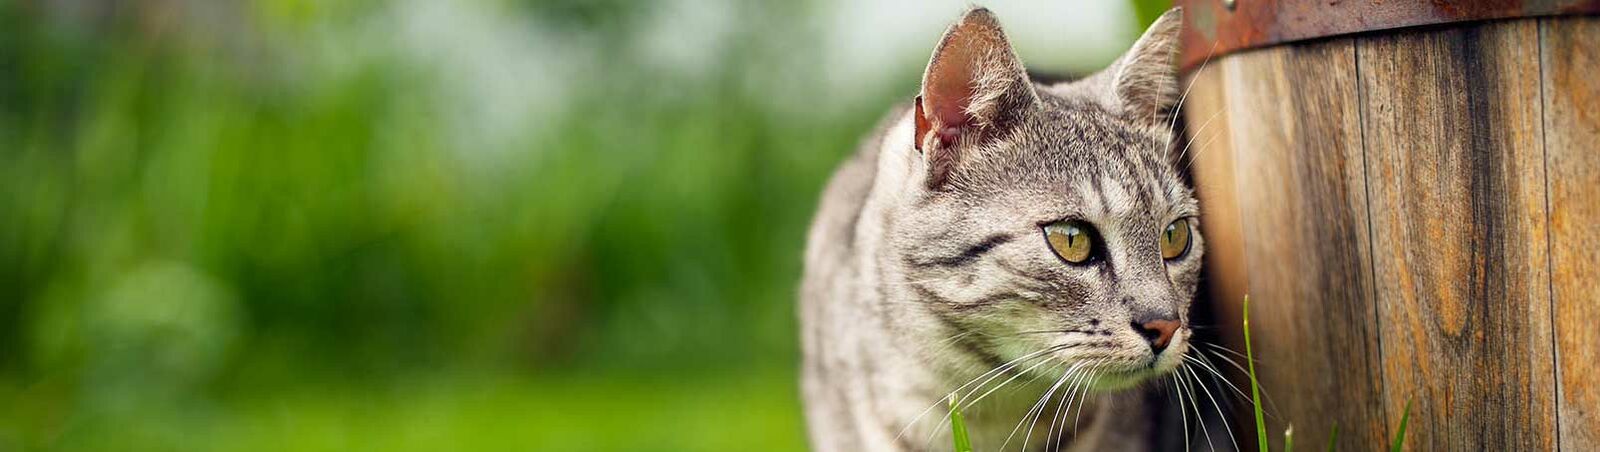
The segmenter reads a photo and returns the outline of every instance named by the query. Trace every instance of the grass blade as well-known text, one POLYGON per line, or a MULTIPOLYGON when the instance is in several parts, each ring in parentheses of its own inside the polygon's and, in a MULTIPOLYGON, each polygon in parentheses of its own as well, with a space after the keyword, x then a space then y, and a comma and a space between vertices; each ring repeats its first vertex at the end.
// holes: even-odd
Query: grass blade
POLYGON ((1391 451, 1398 452, 1402 450, 1405 434, 1409 419, 1409 413, 1412 401, 1408 398, 1397 432, 1392 444, 1391 451))
POLYGON ((955 452, 973 452, 973 450, 967 430, 959 408, 956 393, 949 394, 949 407, 951 418, 951 426, 955 452))
POLYGON ((1258 436, 1258 444, 1260 452, 1269 452, 1269 445, 1267 441, 1266 426, 1263 409, 1260 400, 1260 393, 1259 384, 1255 370, 1250 334, 1249 313, 1249 298, 1246 294, 1243 301, 1243 328, 1252 396, 1251 396, 1258 436))
POLYGON ((1284 433, 1284 443, 1285 443, 1283 451, 1286 452, 1292 452, 1293 448, 1293 427, 1291 423, 1284 433))
POLYGON ((1327 452, 1335 452, 1336 439, 1338 434, 1339 428, 1337 421, 1332 426, 1332 430, 1329 437, 1327 445, 1327 452))

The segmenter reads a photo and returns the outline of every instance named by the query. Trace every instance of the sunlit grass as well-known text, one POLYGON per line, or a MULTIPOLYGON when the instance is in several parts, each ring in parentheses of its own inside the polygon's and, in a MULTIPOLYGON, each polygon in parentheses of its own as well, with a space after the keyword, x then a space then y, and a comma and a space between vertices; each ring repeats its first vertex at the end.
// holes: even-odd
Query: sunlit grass
POLYGON ((41 403, 13 407, 17 394, 0 393, 0 425, 33 425, 32 432, 0 431, 0 450, 93 450, 320 451, 569 450, 643 451, 749 450, 794 451, 805 450, 796 386, 790 372, 778 370, 744 373, 661 375, 580 375, 513 377, 504 375, 437 376, 358 386, 304 384, 229 395, 216 402, 184 406, 144 406, 69 412, 40 409, 41 403))

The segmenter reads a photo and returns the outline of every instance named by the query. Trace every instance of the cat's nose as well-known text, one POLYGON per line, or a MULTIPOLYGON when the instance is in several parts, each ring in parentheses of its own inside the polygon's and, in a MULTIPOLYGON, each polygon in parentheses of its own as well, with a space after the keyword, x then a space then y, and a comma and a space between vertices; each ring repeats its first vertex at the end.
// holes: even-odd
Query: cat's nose
POLYGON ((1170 344, 1172 337, 1180 326, 1180 322, 1176 320, 1166 319, 1155 319, 1142 322, 1134 322, 1133 327, 1138 332, 1151 343, 1153 353, 1159 354, 1170 344))

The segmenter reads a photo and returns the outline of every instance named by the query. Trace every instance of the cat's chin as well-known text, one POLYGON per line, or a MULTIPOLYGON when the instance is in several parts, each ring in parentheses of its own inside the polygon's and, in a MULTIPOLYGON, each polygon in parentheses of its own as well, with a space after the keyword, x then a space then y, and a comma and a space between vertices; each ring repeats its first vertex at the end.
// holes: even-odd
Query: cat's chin
POLYGON ((1120 391, 1136 387, 1146 382, 1167 376, 1174 369, 1159 367, 1128 370, 1111 371, 1098 375, 1090 384, 1091 389, 1102 392, 1111 392, 1120 391))
POLYGON ((1181 356, 1173 355, 1162 355, 1145 365, 1103 367, 1096 370, 1094 376, 1087 385, 1093 390, 1103 392, 1114 392, 1133 388, 1154 380, 1165 378, 1177 369, 1182 360, 1181 356))

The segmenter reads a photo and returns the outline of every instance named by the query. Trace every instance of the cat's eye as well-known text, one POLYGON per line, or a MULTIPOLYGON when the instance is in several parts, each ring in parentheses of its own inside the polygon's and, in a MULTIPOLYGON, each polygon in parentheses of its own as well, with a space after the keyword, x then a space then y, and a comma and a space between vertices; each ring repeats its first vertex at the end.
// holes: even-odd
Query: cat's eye
POLYGON ((1097 246, 1096 237, 1091 226, 1081 221, 1070 220, 1053 223, 1044 227, 1046 239, 1054 253, 1063 260, 1070 263, 1079 264, 1089 261, 1094 255, 1097 246))
POLYGON ((1188 251, 1190 244, 1190 226, 1187 219, 1179 219, 1166 226, 1161 236, 1160 243, 1160 249, 1163 258, 1169 260, 1181 257, 1188 251))

